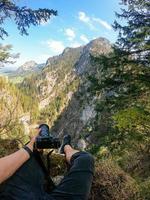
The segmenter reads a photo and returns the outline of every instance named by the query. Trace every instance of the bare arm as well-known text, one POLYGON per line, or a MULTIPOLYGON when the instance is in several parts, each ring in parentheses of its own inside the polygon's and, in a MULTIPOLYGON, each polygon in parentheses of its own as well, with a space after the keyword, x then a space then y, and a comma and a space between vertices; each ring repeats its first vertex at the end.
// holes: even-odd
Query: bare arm
MULTIPOLYGON (((16 170, 20 168, 22 164, 26 162, 30 157, 27 151, 22 148, 23 149, 21 149, 14 153, 5 157, 1 158, 0 159, 0 184, 11 176, 16 172, 16 170)), ((34 137, 27 146, 31 149, 32 152, 33 150, 33 146, 35 139, 35 137, 34 137)))

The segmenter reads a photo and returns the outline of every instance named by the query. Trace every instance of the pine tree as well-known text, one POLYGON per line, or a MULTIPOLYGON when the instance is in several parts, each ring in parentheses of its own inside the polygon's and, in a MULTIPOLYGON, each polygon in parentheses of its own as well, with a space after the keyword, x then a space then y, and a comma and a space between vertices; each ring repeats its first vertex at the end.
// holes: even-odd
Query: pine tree
POLYGON ((0 3, 0 38, 3 39, 4 39, 5 36, 8 36, 8 32, 3 28, 4 22, 8 19, 13 19, 21 35, 28 35, 27 29, 32 25, 37 26, 35 25, 39 25, 43 22, 47 22, 50 19, 52 15, 56 16, 58 12, 52 9, 43 9, 39 8, 38 10, 34 10, 30 8, 25 7, 20 7, 15 4, 14 1, 10 0, 1 0, 0 3))
MULTIPOLYGON (((15 4, 14 1, 10 0, 1 0, 0 3, 0 38, 3 39, 4 39, 5 36, 8 36, 8 33, 3 26, 5 21, 8 19, 10 19, 14 21, 21 35, 28 35, 27 29, 32 25, 37 26, 35 25, 39 25, 43 22, 47 22, 53 15, 56 16, 58 12, 52 9, 43 9, 39 8, 38 10, 34 10, 30 8, 24 7, 20 7, 15 4)), ((10 52, 12 48, 12 46, 10 45, 4 45, 0 44, 0 67, 3 67, 5 63, 13 63, 14 61, 14 59, 18 58, 19 54, 11 54, 10 52)))
MULTIPOLYGON (((114 144, 117 144, 117 148, 125 147, 129 148, 130 141, 135 143, 138 145, 138 140, 144 143, 149 150, 149 145, 147 141, 149 141, 149 124, 150 114, 149 110, 150 102, 150 41, 150 2, 147 0, 127 0, 123 2, 124 7, 121 14, 116 14, 120 19, 124 20, 122 24, 116 21, 114 23, 115 30, 119 31, 118 39, 116 43, 112 48, 112 52, 108 55, 102 55, 99 57, 91 58, 93 65, 97 66, 97 73, 94 77, 90 77, 92 85, 91 89, 94 94, 104 97, 99 100, 98 99, 96 108, 98 113, 97 119, 101 119, 102 116, 109 112, 109 115, 107 119, 107 124, 111 124, 110 129, 110 135, 108 143, 110 145, 111 141, 115 140, 114 144), (126 146, 122 146, 124 142, 126 146)), ((97 120, 96 124, 97 128, 101 122, 97 120)), ((130 145, 133 146, 137 145, 130 145)))
POLYGON ((10 45, 4 45, 0 44, 0 68, 4 66, 4 64, 9 63, 14 63, 14 59, 18 58, 19 54, 12 54, 10 53, 12 48, 12 46, 10 45))
POLYGON ((124 1, 124 4, 129 7, 126 9, 122 9, 122 13, 121 14, 117 13, 116 14, 117 17, 123 20, 126 20, 127 24, 123 26, 116 21, 114 23, 114 28, 115 30, 119 30, 119 35, 118 40, 116 44, 117 47, 122 50, 124 54, 131 55, 130 59, 137 62, 138 63, 144 64, 148 66, 150 61, 150 9, 150 1, 148 0, 126 0, 128 1, 124 1))
POLYGON ((101 90, 105 88, 105 94, 112 105, 112 101, 116 100, 117 106, 129 105, 129 102, 133 102, 143 94, 143 93, 148 91, 150 87, 150 70, 149 66, 150 56, 150 13, 149 15, 150 2, 147 0, 131 0, 126 2, 127 9, 122 9, 122 13, 117 15, 117 17, 122 18, 126 20, 126 25, 122 25, 115 21, 114 26, 115 30, 119 30, 119 34, 118 39, 116 43, 113 47, 113 51, 107 56, 103 55, 98 58, 92 58, 93 63, 98 66, 99 70, 99 77, 91 77, 92 81, 97 82, 96 90, 101 90))

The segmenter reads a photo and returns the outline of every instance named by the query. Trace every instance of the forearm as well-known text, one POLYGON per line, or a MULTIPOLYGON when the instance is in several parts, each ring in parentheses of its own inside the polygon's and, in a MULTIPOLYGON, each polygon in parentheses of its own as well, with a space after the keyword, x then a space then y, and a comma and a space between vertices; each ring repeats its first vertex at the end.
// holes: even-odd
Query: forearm
POLYGON ((0 184, 15 173, 17 169, 19 169, 23 163, 25 163, 30 157, 27 151, 22 148, 23 149, 21 149, 14 153, 8 156, 4 157, 0 159, 0 184))

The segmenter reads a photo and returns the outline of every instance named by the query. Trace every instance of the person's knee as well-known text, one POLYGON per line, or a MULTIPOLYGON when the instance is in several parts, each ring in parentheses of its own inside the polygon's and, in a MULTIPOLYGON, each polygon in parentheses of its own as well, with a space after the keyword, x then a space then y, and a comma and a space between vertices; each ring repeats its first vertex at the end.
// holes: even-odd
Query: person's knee
POLYGON ((94 166, 94 158, 90 153, 86 153, 85 158, 86 158, 86 162, 89 163, 94 166))
POLYGON ((80 164, 81 162, 83 167, 84 166, 89 169, 93 172, 94 172, 94 165, 95 161, 94 163, 94 158, 91 154, 87 152, 83 152, 82 154, 81 152, 80 160, 80 164))

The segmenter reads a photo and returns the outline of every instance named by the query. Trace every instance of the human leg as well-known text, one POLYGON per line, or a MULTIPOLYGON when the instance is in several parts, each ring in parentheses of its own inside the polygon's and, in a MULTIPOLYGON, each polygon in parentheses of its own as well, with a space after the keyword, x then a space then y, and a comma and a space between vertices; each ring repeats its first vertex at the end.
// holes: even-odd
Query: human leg
POLYGON ((67 200, 84 200, 88 199, 88 197, 91 187, 93 177, 94 167, 94 160, 92 156, 89 153, 85 152, 80 152, 76 150, 74 150, 71 146, 67 145, 64 148, 64 150, 67 162, 70 164, 70 168, 68 172, 64 178, 61 182, 51 194, 55 199, 60 200, 64 199, 67 200))

